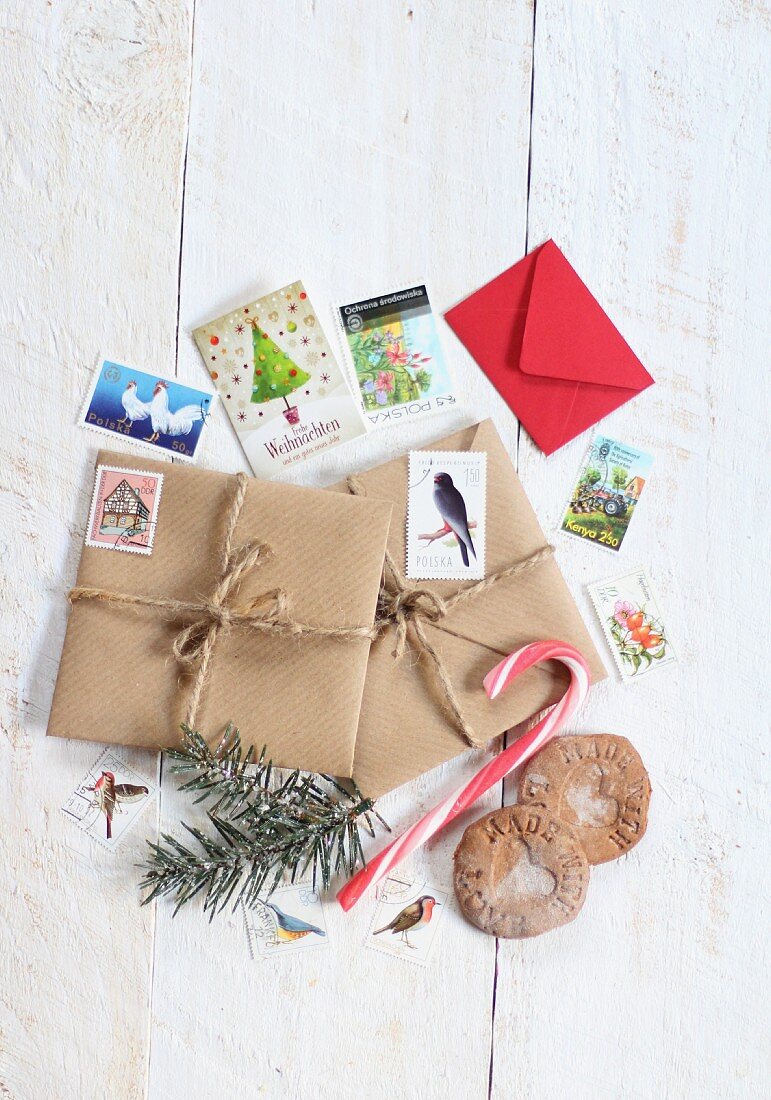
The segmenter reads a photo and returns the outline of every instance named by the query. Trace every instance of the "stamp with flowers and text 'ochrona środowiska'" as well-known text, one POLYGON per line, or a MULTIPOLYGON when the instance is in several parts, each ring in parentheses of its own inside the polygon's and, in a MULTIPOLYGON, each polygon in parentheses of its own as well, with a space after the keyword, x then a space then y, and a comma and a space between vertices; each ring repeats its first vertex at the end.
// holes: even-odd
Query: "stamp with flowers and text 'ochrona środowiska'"
POLYGON ((336 312, 345 354, 360 396, 363 412, 370 425, 378 427, 393 423, 419 419, 427 414, 453 407, 456 401, 454 382, 441 348, 438 329, 426 285, 416 284, 355 301, 337 305, 336 312))
POLYGON ((413 451, 409 457, 406 552, 406 576, 412 579, 484 579, 485 572, 486 452, 413 451))

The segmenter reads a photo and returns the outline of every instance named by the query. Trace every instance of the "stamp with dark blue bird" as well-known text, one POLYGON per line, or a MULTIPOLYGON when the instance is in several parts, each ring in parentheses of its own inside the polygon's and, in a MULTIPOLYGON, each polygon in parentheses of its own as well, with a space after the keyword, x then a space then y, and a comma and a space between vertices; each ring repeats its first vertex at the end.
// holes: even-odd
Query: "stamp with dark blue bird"
POLYGON ((484 579, 485 568, 486 454, 481 452, 415 451, 410 453, 408 491, 406 545, 406 576, 412 579, 484 579))

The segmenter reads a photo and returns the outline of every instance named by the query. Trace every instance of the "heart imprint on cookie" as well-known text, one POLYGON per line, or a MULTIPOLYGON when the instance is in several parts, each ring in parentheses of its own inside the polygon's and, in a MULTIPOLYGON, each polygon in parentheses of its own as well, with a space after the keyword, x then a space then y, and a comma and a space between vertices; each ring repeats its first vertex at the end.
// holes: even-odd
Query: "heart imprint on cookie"
POLYGON ((518 839, 510 845, 510 855, 501 871, 496 877, 496 862, 494 859, 492 871, 493 886, 499 899, 510 893, 521 900, 545 898, 554 893, 558 884, 557 877, 535 860, 527 843, 523 839, 518 839))
POLYGON ((591 828, 607 828, 615 824, 618 819, 620 810, 619 802, 608 794, 604 788, 606 784, 606 773, 597 762, 584 762, 573 771, 563 793, 560 815, 563 819, 571 824, 591 828))

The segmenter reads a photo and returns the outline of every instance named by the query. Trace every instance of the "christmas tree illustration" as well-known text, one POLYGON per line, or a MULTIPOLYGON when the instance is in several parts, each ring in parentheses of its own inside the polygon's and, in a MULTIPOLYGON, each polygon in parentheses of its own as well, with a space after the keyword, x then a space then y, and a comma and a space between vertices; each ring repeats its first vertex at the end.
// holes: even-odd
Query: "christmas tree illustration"
POLYGON ((280 397, 284 398, 288 410, 290 407, 286 397, 310 380, 311 376, 295 363, 290 356, 277 346, 266 332, 257 326, 252 326, 254 369, 254 375, 251 398, 252 402, 261 403, 280 397))

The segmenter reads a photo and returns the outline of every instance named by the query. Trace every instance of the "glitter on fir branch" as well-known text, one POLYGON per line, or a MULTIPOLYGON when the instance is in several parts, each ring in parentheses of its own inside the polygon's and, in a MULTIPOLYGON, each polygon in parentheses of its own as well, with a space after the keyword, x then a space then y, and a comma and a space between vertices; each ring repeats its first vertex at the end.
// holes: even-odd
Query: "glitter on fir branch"
POLYGON ((162 834, 161 843, 148 842, 150 851, 139 888, 147 892, 142 905, 168 893, 175 897, 175 911, 201 893, 210 919, 231 901, 251 907, 274 890, 287 874, 293 883, 310 869, 314 887, 329 888, 333 875, 341 873, 349 878, 364 861, 360 829, 374 837, 374 817, 388 832, 390 828, 374 808, 374 800, 364 797, 351 780, 351 791, 329 776, 277 771, 266 758, 264 746, 256 760, 253 747, 243 751, 239 730, 231 724, 213 751, 198 732, 183 724, 181 746, 165 751, 173 773, 189 776, 179 789, 194 796, 193 804, 209 803, 205 813, 214 833, 181 822, 197 844, 191 848, 168 833, 162 834))

